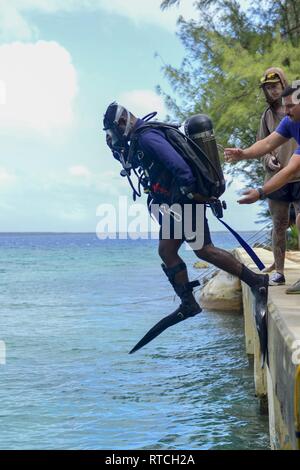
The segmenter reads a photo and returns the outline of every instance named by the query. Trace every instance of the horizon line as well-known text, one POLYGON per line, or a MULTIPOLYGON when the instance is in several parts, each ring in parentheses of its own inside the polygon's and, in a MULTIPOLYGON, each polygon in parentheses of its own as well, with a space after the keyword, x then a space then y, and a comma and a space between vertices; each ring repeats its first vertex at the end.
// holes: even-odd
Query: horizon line
MULTIPOLYGON (((59 234, 89 234, 93 235, 98 236, 97 232, 83 231, 0 231, 0 235, 21 234, 59 234)), ((122 235, 130 235, 126 232, 114 232, 106 233, 108 232, 103 232, 99 234, 100 235, 104 235, 108 236, 117 235, 117 236, 122 235)), ((160 232, 134 232, 133 235, 158 235, 160 232)), ((211 230, 211 233, 230 233, 226 230, 211 230)), ((246 230, 241 230, 238 232, 255 232, 258 230, 252 229, 246 230)))

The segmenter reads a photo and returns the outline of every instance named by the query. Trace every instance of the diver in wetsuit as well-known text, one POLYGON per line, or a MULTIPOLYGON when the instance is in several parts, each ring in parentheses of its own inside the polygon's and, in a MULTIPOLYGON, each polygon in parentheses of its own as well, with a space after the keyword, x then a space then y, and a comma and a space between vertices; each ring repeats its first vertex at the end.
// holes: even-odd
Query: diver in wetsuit
MULTIPOLYGON (((190 167, 183 158, 168 141, 162 131, 151 127, 138 132, 145 124, 143 120, 137 118, 125 108, 113 102, 107 109, 103 121, 107 143, 117 159, 123 159, 123 164, 127 162, 129 154, 133 166, 138 166, 146 170, 148 176, 150 194, 153 201, 158 204, 178 204, 182 210, 182 216, 179 222, 173 215, 169 216, 170 226, 170 233, 168 238, 163 237, 162 226, 166 215, 160 215, 160 221, 161 226, 158 252, 163 262, 162 267, 174 290, 181 300, 180 306, 171 314, 154 327, 152 332, 137 344, 131 352, 135 351, 147 343, 167 327, 200 313, 202 309, 194 298, 193 289, 199 282, 190 282, 186 265, 178 252, 184 241, 192 242, 186 239, 183 229, 181 239, 176 238, 177 230, 177 224, 183 224, 184 214, 188 207, 191 211, 193 228, 196 226, 196 210, 197 204, 205 204, 203 197, 198 191, 196 179, 190 167), (131 148, 134 141, 134 155, 132 155, 131 148)), ((266 318, 268 283, 268 275, 257 274, 238 261, 232 254, 213 245, 207 220, 204 215, 203 222, 204 242, 202 248, 194 250, 196 256, 237 277, 250 286, 256 298, 263 320, 260 325, 262 341, 261 346, 262 350, 266 348, 266 318)))

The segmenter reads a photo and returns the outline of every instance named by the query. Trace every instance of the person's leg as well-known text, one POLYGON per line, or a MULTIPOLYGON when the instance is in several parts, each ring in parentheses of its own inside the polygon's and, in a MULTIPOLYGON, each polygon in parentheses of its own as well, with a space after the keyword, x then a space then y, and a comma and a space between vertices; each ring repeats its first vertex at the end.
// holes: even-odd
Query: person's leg
MULTIPOLYGON (((181 257, 179 256, 178 252, 184 240, 176 240, 168 239, 166 240, 159 240, 159 255, 163 262, 165 267, 169 269, 173 268, 177 266, 185 266, 185 264, 181 257)), ((187 270, 186 268, 177 272, 175 276, 175 281, 181 284, 185 284, 189 282, 187 270)))
POLYGON ((289 221, 289 209, 290 203, 285 201, 274 200, 268 199, 269 207, 273 222, 272 241, 272 248, 274 256, 275 264, 275 268, 276 272, 282 275, 284 274, 284 267, 286 247, 286 232, 288 227, 289 221))
POLYGON ((189 282, 186 266, 182 259, 178 256, 178 251, 184 240, 171 239, 162 239, 162 231, 160 231, 159 254, 163 262, 162 267, 165 273, 176 293, 181 298, 181 305, 173 312, 164 317, 149 330, 130 352, 131 354, 142 348, 168 328, 185 320, 190 317, 193 317, 202 311, 199 305, 196 301, 193 295, 193 287, 200 284, 198 281, 194 282, 189 282))
MULTIPOLYGON (((300 201, 298 200, 299 201, 294 201, 293 204, 295 210, 296 220, 296 225, 298 229, 298 248, 300 248, 300 201)), ((300 294, 300 280, 299 278, 294 284, 289 287, 286 291, 287 294, 300 294)))
POLYGON ((167 267, 172 267, 184 261, 182 259, 179 255, 178 252, 183 242, 183 240, 170 239, 160 239, 159 242, 158 252, 160 257, 164 263, 167 267))
POLYGON ((262 283, 266 275, 258 274, 254 272, 249 269, 239 261, 230 253, 225 250, 219 248, 214 246, 213 244, 205 245, 201 250, 195 250, 196 256, 210 263, 228 273, 238 277, 239 278, 251 287, 255 286, 262 283))
POLYGON ((235 258, 230 252, 214 246, 211 239, 207 218, 205 216, 204 223, 204 246, 199 250, 193 250, 196 256, 231 274, 238 277, 245 282, 251 287, 255 286, 259 284, 264 284, 264 280, 269 276, 254 273, 254 272, 250 270, 235 258))
POLYGON ((296 201, 294 201, 293 204, 295 210, 296 218, 296 224, 298 231, 298 249, 300 249, 300 200, 296 201))
MULTIPOLYGON (((274 262, 270 265, 266 267, 261 271, 264 273, 270 273, 275 270, 275 261, 272 261, 274 262)), ((272 227, 271 233, 271 237, 273 237, 273 233, 274 227, 272 227)), ((273 250, 272 251, 273 253, 273 250)))
POLYGON ((186 265, 178 253, 178 251, 184 240, 176 240, 168 239, 166 240, 160 240, 159 245, 159 254, 163 262, 162 268, 174 290, 181 300, 181 305, 174 313, 181 311, 186 317, 195 315, 201 312, 201 309, 199 305, 196 301, 193 294, 193 288, 200 283, 197 282, 189 282, 188 274, 186 265))

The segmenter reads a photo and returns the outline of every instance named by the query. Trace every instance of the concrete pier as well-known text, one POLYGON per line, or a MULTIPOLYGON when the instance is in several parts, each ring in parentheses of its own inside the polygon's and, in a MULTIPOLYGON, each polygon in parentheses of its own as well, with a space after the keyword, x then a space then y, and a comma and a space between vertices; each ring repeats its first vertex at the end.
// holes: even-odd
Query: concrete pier
MULTIPOLYGON (((300 252, 288 252, 285 269, 286 281, 286 286, 269 287, 268 320, 268 338, 269 364, 261 368, 260 347, 253 314, 253 296, 248 286, 242 283, 246 350, 248 355, 254 355, 254 380, 256 394, 262 402, 267 402, 269 417, 270 441, 272 449, 300 449, 300 294, 289 295, 285 293, 286 288, 300 278, 300 252)), ((243 249, 236 249, 235 253, 236 257, 250 268, 254 269, 255 265, 243 249)), ((272 264, 273 256, 271 252, 263 249, 255 249, 256 252, 266 266, 272 264)))

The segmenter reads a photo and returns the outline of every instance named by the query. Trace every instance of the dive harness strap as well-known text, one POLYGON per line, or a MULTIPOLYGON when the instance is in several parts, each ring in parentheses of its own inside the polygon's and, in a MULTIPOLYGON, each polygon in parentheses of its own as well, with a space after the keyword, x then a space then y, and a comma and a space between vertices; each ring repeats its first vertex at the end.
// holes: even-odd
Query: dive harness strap
POLYGON ((265 266, 258 256, 256 254, 249 244, 231 227, 225 222, 222 220, 223 214, 222 205, 220 201, 219 200, 209 205, 211 206, 212 211, 215 216, 230 232, 237 240, 251 258, 261 272, 265 267, 265 266), (219 206, 216 211, 215 205, 219 206))

